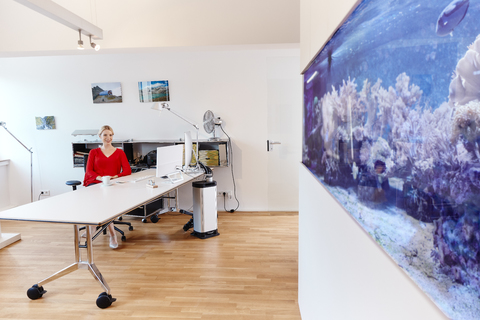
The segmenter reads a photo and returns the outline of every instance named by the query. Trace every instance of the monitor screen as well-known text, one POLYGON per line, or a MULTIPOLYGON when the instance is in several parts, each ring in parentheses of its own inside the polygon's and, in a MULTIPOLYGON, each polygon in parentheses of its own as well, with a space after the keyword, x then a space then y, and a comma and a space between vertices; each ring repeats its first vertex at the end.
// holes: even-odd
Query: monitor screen
POLYGON ((177 171, 177 168, 181 168, 182 164, 183 156, 183 147, 181 144, 179 145, 160 147, 157 148, 157 155, 156 176, 161 177, 166 175, 177 171))

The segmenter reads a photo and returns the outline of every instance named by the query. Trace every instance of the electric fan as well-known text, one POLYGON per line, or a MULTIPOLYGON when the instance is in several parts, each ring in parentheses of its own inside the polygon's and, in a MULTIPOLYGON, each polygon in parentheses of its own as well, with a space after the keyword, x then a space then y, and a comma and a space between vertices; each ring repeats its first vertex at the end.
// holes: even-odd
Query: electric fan
POLYGON ((215 141, 220 140, 218 139, 220 138, 216 137, 215 126, 218 126, 222 124, 222 120, 218 117, 216 118, 213 112, 209 110, 207 110, 204 115, 203 118, 203 122, 204 130, 208 133, 213 133, 213 137, 212 137, 208 140, 213 141, 215 141))

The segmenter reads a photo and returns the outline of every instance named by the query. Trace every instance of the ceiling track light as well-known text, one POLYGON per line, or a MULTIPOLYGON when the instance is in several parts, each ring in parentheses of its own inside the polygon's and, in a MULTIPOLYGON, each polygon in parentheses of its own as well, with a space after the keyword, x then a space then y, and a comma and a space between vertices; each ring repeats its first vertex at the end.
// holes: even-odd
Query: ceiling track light
POLYGON ((89 36, 90 42, 90 44, 93 49, 95 49, 95 51, 99 51, 100 49, 100 45, 93 43, 91 39, 91 35, 89 36))
MULTIPOLYGON (((77 49, 82 50, 84 50, 84 47, 82 39, 81 40, 82 29, 80 29, 78 30, 79 34, 79 37, 77 49)), ((92 35, 89 35, 89 39, 90 45, 95 51, 99 51, 100 49, 100 45, 96 44, 97 43, 92 42, 92 35)))
POLYGON ((82 50, 84 50, 83 43, 83 41, 81 39, 81 29, 77 30, 79 31, 79 37, 77 49, 82 50))

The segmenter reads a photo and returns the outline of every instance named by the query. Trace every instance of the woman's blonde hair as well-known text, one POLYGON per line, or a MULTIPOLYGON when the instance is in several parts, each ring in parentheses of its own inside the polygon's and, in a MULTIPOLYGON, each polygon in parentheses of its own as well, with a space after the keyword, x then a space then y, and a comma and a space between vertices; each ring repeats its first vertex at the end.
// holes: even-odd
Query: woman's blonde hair
POLYGON ((114 133, 113 128, 108 125, 105 125, 101 127, 98 133, 99 138, 100 137, 103 131, 108 130, 112 132, 113 135, 114 133))

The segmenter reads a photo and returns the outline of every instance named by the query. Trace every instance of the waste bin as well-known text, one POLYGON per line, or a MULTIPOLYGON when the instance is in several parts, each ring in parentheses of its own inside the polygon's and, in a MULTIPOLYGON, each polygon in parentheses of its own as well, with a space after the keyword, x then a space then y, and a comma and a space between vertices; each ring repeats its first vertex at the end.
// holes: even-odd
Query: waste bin
POLYGON ((216 181, 210 180, 204 180, 200 181, 192 182, 193 196, 193 230, 192 235, 202 239, 213 237, 219 235, 217 225, 217 185, 216 181))

